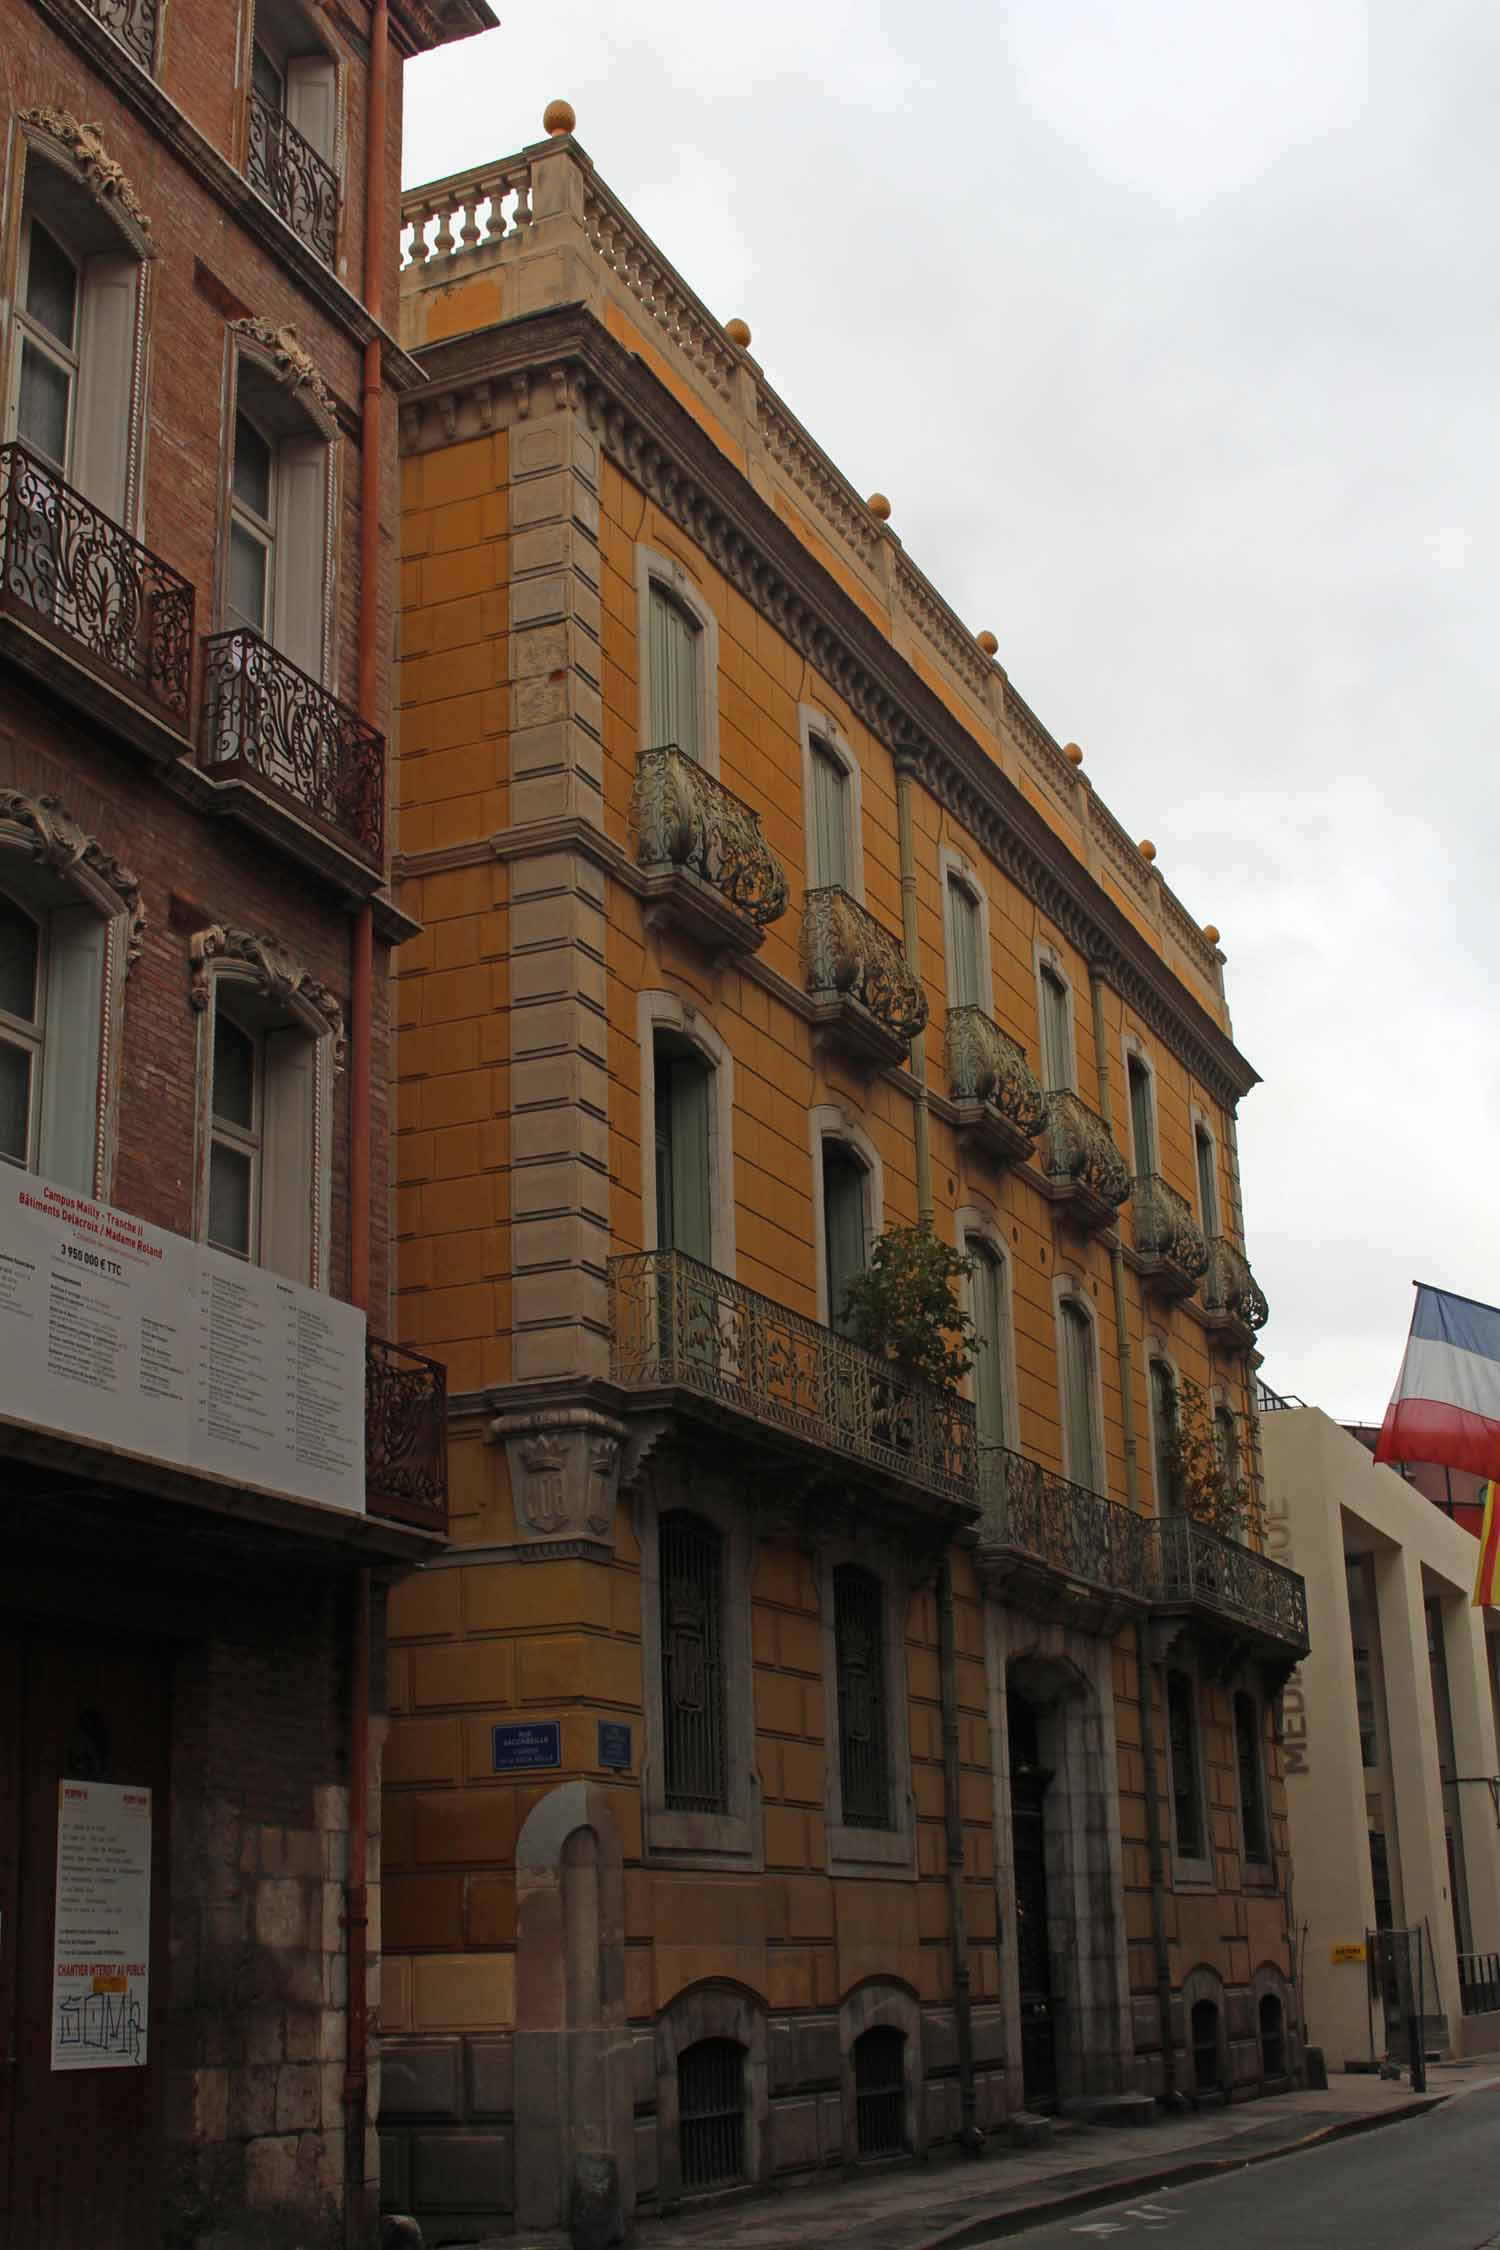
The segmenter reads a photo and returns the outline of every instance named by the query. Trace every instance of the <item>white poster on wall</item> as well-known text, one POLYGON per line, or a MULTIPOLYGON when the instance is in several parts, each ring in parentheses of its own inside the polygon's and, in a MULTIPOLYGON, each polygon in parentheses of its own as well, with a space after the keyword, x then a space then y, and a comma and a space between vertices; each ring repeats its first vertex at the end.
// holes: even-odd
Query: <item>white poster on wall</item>
POLYGON ((24 1173, 0 1165, 0 1416, 264 1489, 358 1512, 364 1511, 364 1315, 350 1306, 24 1173))
POLYGON ((152 1798, 150 1789, 64 1778, 59 1784, 54 1940, 51 2067, 56 2071, 144 2067, 147 2061, 152 1798))

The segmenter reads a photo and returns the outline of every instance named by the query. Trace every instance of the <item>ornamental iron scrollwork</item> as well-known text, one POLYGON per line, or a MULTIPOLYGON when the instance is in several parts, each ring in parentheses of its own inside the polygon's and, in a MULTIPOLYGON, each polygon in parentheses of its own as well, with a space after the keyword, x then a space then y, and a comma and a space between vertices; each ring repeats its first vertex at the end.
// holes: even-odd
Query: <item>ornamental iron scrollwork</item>
POLYGON ((950 1095, 955 1102, 979 1102, 994 1108, 1025 1137, 1034 1139, 1047 1118, 1047 1102, 1022 1046, 976 1006, 961 1006, 949 1010, 946 1034, 946 1056, 950 1095))
POLYGON ((851 1462, 859 1462, 940 1499, 973 1504, 976 1488, 975 1410, 971 1402, 908 1375, 890 1362, 682 1254, 666 1250, 613 1258, 609 1266, 612 1376, 626 1388, 678 1387, 851 1462))
POLYGON ((860 1003, 885 1029, 909 1041, 927 1024, 927 999, 896 938, 839 885, 808 890, 804 903, 801 942, 807 988, 816 997, 833 997, 860 1003))
POLYGON ((1302 1575, 1188 1517, 1176 1517, 1157 1524, 1160 1559, 1158 1597, 1165 1607, 1197 1606, 1229 1620, 1249 1625, 1305 1654, 1309 1645, 1306 1588, 1302 1575))
POLYGON ((68 646, 95 670, 125 681, 157 706, 180 731, 186 731, 190 695, 195 595, 190 583, 81 495, 40 458, 14 442, 0 449, 0 608, 21 612, 47 637, 68 646))
POLYGON ((1045 1147, 1045 1169, 1052 1179, 1070 1181, 1117 1210, 1131 1192, 1130 1170, 1103 1121, 1071 1089, 1053 1089, 1046 1094, 1047 1124, 1045 1147))
POLYGON ((133 969, 143 952, 146 920, 139 878, 77 823, 57 796, 0 789, 0 843, 18 835, 30 857, 50 872, 67 879, 77 868, 112 895, 125 919, 126 971, 133 969))
POLYGON ((785 872, 763 839, 757 814, 676 745, 643 752, 638 761, 632 808, 639 863, 648 870, 669 866, 689 870, 760 928, 776 920, 786 909, 790 892, 785 872))
POLYGON ((980 1452, 980 1489, 983 1513, 979 1547, 1017 1556, 1059 1576, 1144 1602, 1156 1594, 1155 1524, 1149 1517, 1071 1482, 1003 1446, 984 1446, 980 1452))
POLYGON ((1242 1251, 1226 1237, 1219 1235, 1209 1241, 1203 1296, 1208 1311, 1251 1335, 1259 1331, 1269 1319, 1269 1305, 1242 1251))
POLYGON ((251 183, 292 230, 326 266, 333 267, 336 251, 339 204, 338 176, 332 167, 280 110, 254 92, 250 98, 246 174, 251 183))
POLYGON ((83 0, 87 9, 134 57, 147 72, 154 68, 158 22, 160 10, 159 0, 83 0))
POLYGON ((1167 1261, 1189 1279, 1196 1280, 1206 1272, 1210 1255, 1204 1233, 1185 1198, 1157 1173, 1136 1177, 1132 1184, 1131 1201, 1135 1246, 1143 1255, 1167 1261))
POLYGON ((300 813, 311 817, 372 866, 382 865, 384 841, 385 747, 382 735, 254 632, 239 629, 205 639, 202 760, 209 770, 229 768, 265 787, 300 813))
POLYGON ((448 1521, 446 1371, 440 1363, 372 1335, 366 1340, 365 1463, 367 1508, 371 1515, 447 1533, 448 1521))

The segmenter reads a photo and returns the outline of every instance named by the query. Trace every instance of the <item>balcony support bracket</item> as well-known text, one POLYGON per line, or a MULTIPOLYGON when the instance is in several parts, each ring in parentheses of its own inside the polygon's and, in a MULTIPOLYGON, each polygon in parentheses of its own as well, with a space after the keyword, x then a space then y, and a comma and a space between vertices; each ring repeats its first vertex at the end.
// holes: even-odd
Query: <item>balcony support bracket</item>
POLYGON ((625 1424, 587 1407, 558 1407, 496 1417, 489 1426, 490 1440, 505 1445, 518 1542, 529 1549, 589 1539, 613 1553, 625 1424))

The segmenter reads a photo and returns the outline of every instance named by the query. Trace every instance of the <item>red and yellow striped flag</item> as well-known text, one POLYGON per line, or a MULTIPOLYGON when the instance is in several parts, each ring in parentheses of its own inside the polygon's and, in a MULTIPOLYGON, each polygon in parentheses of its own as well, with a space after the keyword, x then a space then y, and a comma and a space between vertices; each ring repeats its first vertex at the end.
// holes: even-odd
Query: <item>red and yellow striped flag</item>
POLYGON ((1475 1504, 1483 1504, 1483 1517, 1479 1545, 1479 1553, 1472 1607, 1500 1607, 1500 1508, 1497 1504, 1497 1492, 1500 1488, 1496 1480, 1488 1480, 1480 1485, 1475 1495, 1475 1504))

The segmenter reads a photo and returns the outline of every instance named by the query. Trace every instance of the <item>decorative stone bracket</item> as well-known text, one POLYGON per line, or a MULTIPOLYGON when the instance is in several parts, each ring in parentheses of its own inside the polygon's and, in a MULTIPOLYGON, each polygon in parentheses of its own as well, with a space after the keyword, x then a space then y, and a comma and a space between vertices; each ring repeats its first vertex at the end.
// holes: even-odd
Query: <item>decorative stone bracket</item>
POLYGON ((624 1425, 589 1408, 555 1408, 498 1416, 490 1425, 490 1438, 505 1445, 518 1541, 524 1547, 546 1550, 588 1541, 613 1551, 624 1425))

